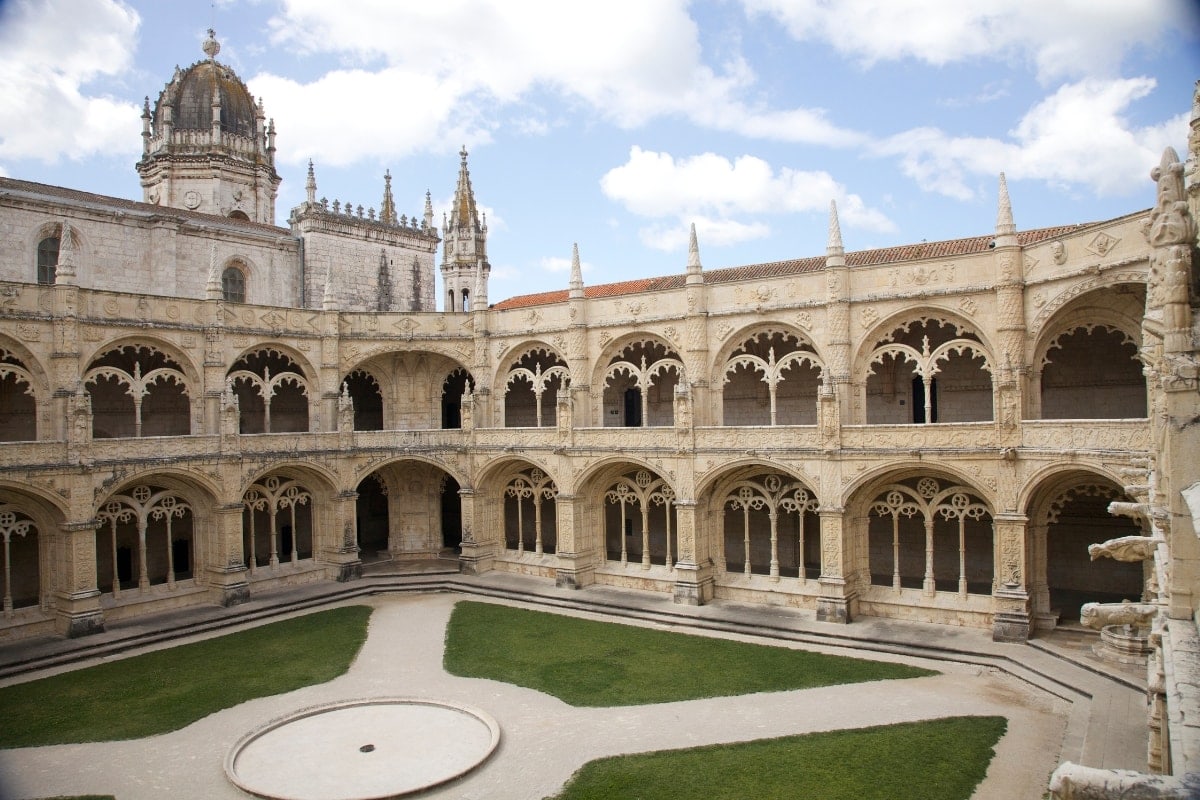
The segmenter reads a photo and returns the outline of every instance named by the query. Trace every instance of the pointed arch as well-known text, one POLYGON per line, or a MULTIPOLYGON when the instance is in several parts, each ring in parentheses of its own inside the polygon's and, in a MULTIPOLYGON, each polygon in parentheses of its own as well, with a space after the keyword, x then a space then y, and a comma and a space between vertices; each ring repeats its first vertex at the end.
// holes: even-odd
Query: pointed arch
POLYGON ((557 425, 557 394, 570 386, 570 371, 566 361, 553 348, 536 343, 527 347, 516 357, 511 359, 509 370, 501 376, 503 420, 503 427, 553 427, 557 425))
POLYGON ((599 363, 593 385, 602 387, 601 427, 654 427, 674 425, 674 389, 688 383, 682 359, 669 343, 655 335, 635 334, 622 340, 607 350, 610 355, 606 362, 602 359, 599 363))
POLYGON ((726 355, 717 368, 714 382, 722 387, 721 400, 723 425, 772 425, 817 424, 817 398, 825 367, 812 342, 807 336, 786 326, 763 325, 738 338, 724 348, 726 355))
POLYGON ((272 345, 264 345, 256 349, 245 353, 233 362, 226 374, 226 386, 238 397, 240 414, 240 432, 244 434, 293 432, 307 432, 310 427, 310 403, 315 393, 311 388, 315 385, 306 374, 305 365, 293 359, 289 353, 272 345))
POLYGON ((994 360, 990 349, 976 330, 952 313, 932 314, 897 319, 889 328, 876 327, 873 339, 865 340, 858 359, 856 374, 861 376, 860 390, 867 424, 927 424, 938 422, 991 421, 994 417, 994 360))

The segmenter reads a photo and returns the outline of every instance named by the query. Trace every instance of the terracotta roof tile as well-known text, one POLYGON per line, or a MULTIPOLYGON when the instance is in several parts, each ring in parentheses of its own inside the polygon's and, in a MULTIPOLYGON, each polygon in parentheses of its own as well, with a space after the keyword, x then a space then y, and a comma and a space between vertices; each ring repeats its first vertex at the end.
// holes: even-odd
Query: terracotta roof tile
MULTIPOLYGON (((994 234, 951 240, 920 243, 845 253, 848 267, 861 267, 934 258, 944 258, 986 252, 994 239, 994 234)), ((824 269, 826 260, 824 255, 798 259, 709 270, 703 272, 705 284, 773 278, 819 271, 824 269)), ((590 298, 613 297, 650 291, 682 288, 685 284, 685 274, 643 279, 585 287, 585 297, 590 298)), ((564 302, 568 299, 567 289, 513 297, 492 305, 498 311, 564 302)), ((1111 223, 1111 221, 1067 225, 1017 232, 1017 238, 1020 246, 1029 246, 1095 225, 1111 223)))
POLYGON ((141 213, 180 217, 203 222, 219 222, 249 229, 267 232, 277 235, 292 235, 290 229, 240 219, 208 214, 172 207, 168 207, 38 183, 0 177, 0 191, 27 192, 72 201, 94 204, 98 206, 115 209, 122 209, 141 213))

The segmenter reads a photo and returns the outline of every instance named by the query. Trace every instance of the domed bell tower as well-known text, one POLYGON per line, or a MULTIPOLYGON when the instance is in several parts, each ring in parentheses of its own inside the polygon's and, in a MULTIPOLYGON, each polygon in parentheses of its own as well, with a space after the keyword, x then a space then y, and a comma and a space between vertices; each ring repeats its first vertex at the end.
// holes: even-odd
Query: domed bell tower
POLYGON ((267 124, 261 103, 255 103, 243 81, 230 69, 215 59, 221 48, 211 28, 202 48, 207 58, 181 71, 178 67, 151 110, 148 97, 143 110, 143 156, 136 166, 147 203, 275 225, 275 200, 280 178, 274 169, 275 132, 273 119, 267 124))

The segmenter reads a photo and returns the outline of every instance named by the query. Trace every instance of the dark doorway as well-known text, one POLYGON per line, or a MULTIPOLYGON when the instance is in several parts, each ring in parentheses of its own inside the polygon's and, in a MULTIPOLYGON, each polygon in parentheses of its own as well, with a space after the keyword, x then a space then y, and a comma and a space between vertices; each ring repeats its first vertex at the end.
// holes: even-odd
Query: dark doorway
POLYGON ((459 494, 460 486, 454 478, 446 476, 443 482, 441 498, 441 516, 442 542, 443 547, 452 550, 456 553, 461 553, 462 527, 462 521, 461 498, 459 494))
POLYGON ((641 393, 639 389, 635 388, 630 388, 625 390, 623 397, 624 399, 624 422, 626 427, 642 427, 642 414, 641 393))

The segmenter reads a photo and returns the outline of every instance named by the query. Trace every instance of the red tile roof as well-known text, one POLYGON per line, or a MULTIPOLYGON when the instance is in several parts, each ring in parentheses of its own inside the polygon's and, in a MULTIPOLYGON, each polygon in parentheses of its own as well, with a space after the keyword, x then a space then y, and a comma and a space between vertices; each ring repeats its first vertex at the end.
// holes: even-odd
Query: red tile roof
MULTIPOLYGON (((933 258, 942 258, 986 252, 994 241, 995 235, 980 236, 935 242, 927 242, 846 253, 846 262, 849 267, 862 267, 933 258)), ((824 270, 826 259, 824 255, 805 258, 703 271, 704 282, 708 284, 781 277, 824 270)), ((643 279, 584 287, 585 297, 590 299, 619 296, 658 290, 682 288, 685 284, 685 274, 643 279)), ((568 291, 563 290, 516 296, 493 304, 493 309, 506 310, 565 302, 568 298, 568 291)), ((1052 227, 1018 232, 1017 236, 1020 246, 1028 246, 1074 232, 1087 227, 1104 223, 1087 223, 1052 227)))

